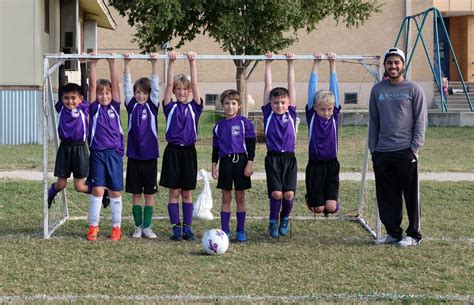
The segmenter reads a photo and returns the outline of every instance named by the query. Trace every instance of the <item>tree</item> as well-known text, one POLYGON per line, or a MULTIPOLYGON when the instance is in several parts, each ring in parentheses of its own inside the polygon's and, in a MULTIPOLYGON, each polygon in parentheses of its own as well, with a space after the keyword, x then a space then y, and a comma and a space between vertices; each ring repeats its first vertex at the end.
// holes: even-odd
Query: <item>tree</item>
MULTIPOLYGON (((180 39, 174 47, 178 48, 200 35, 207 34, 218 42, 224 51, 228 51, 231 55, 249 55, 264 54, 270 51, 279 51, 293 44, 298 38, 297 31, 304 28, 309 32, 315 30, 318 22, 331 15, 338 21, 342 19, 347 27, 358 26, 370 17, 372 13, 380 11, 375 0, 191 0, 138 0, 134 1, 124 0, 109 0, 110 4, 117 9, 120 14, 128 17, 128 23, 136 28, 135 40, 141 49, 148 51, 154 51, 165 45, 175 37, 180 39)), ((245 100, 246 96, 246 82, 257 65, 257 61, 247 60, 235 60, 237 89, 245 100)))

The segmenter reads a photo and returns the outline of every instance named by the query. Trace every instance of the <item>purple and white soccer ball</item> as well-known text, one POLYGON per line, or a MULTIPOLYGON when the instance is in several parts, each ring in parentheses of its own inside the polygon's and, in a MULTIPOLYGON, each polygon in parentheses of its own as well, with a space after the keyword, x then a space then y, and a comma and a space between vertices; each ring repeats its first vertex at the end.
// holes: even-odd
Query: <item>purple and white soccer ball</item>
POLYGON ((220 229, 212 229, 205 232, 202 239, 202 247, 204 251, 208 254, 213 255, 220 255, 224 254, 227 250, 229 245, 229 241, 228 237, 226 233, 220 229))

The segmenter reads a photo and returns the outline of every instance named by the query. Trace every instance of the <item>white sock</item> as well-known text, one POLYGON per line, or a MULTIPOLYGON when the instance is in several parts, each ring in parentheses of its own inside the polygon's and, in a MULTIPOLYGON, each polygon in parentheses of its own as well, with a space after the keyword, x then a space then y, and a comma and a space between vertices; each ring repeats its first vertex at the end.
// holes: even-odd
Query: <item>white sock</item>
POLYGON ((89 225, 93 226, 97 226, 99 225, 100 217, 100 213, 102 205, 102 197, 97 197, 91 194, 90 196, 89 215, 89 225))
POLYGON ((112 227, 121 226, 122 212, 122 196, 115 198, 110 198, 110 202, 112 223, 112 227))

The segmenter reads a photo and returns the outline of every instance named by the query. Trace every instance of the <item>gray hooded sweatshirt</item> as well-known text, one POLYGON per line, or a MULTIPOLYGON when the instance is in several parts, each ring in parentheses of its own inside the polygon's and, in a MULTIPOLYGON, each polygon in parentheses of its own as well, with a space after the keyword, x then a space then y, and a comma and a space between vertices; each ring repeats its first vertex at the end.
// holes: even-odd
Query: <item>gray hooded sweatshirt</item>
POLYGON ((387 79, 376 84, 372 89, 369 102, 370 125, 369 126, 368 144, 371 154, 375 151, 384 152, 396 151, 409 148, 416 152, 424 144, 425 132, 427 124, 427 112, 426 99, 423 91, 417 83, 411 81, 405 80, 398 84, 393 84, 387 79))

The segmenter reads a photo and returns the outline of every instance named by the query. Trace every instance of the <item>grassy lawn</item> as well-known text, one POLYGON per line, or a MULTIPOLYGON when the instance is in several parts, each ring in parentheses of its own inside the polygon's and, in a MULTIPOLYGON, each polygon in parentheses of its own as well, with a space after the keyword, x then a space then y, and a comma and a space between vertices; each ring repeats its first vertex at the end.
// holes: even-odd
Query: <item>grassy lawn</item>
MULTIPOLYGON (((50 240, 41 240, 41 183, 0 180, 0 297, 11 296, 60 295, 89 296, 94 294, 111 297, 108 302, 122 296, 150 297, 179 296, 222 296, 262 297, 269 296, 293 297, 297 300, 317 300, 354 302, 353 296, 365 297, 370 301, 389 301, 430 303, 454 300, 469 302, 473 299, 472 277, 474 270, 472 199, 474 195, 473 183, 422 182, 421 189, 423 216, 422 232, 426 240, 418 247, 406 250, 391 246, 374 246, 369 234, 356 223, 336 220, 306 221, 292 221, 291 237, 274 241, 267 235, 267 221, 249 219, 246 227, 250 241, 243 244, 232 243, 227 253, 219 258, 203 255, 199 242, 174 242, 167 240, 170 232, 168 220, 154 220, 154 230, 160 236, 157 241, 131 239, 133 224, 131 218, 123 219, 123 229, 126 234, 121 242, 108 241, 110 230, 110 209, 103 210, 99 241, 92 243, 85 240, 87 220, 67 221, 50 240)), ((253 188, 247 193, 248 215, 267 215, 267 204, 264 193, 265 181, 253 181, 253 188)), ((68 194, 71 216, 87 216, 88 198, 71 190, 68 194)), ((357 183, 343 182, 341 186, 342 214, 351 214, 357 183)), ((309 216, 303 202, 304 185, 300 182, 294 215, 309 216)), ((156 196, 156 215, 166 216, 166 192, 162 188, 156 196)), ((195 220, 194 227, 199 238, 205 229, 219 227, 219 219, 209 222, 195 220)), ((218 216, 220 196, 212 184, 214 199, 213 215, 218 216)), ((123 216, 131 216, 130 197, 125 194, 123 216)), ((231 227, 235 228, 234 216, 231 227)))
MULTIPOLYGON (((420 171, 453 171, 470 172, 474 171, 474 163, 472 159, 474 155, 474 127, 428 127, 425 144, 421 152, 420 171)), ((339 137, 339 158, 341 166, 341 171, 352 171, 359 172, 362 165, 367 131, 366 126, 341 126, 339 137)), ((42 153, 43 149, 41 145, 19 145, 17 146, 0 146, 0 153, 2 157, 0 161, 0 170, 41 170, 43 162, 42 153)), ((200 138, 196 145, 198 153, 198 163, 200 168, 210 169, 211 165, 212 129, 219 116, 215 113, 206 111, 202 116, 199 125, 199 132, 200 138)), ((302 124, 299 129, 296 150, 299 171, 304 171, 307 161, 307 149, 308 137, 307 126, 302 124)), ((266 148, 263 142, 257 145, 256 157, 254 165, 256 171, 264 171, 264 158, 266 154, 266 148)), ((164 133, 165 121, 163 114, 160 110, 159 125, 160 152, 163 152, 166 145, 164 133)), ((49 168, 53 171, 55 151, 50 147, 49 160, 49 168)), ((127 126, 125 111, 122 111, 123 127, 127 126)), ((158 166, 161 168, 161 158, 158 166)))

